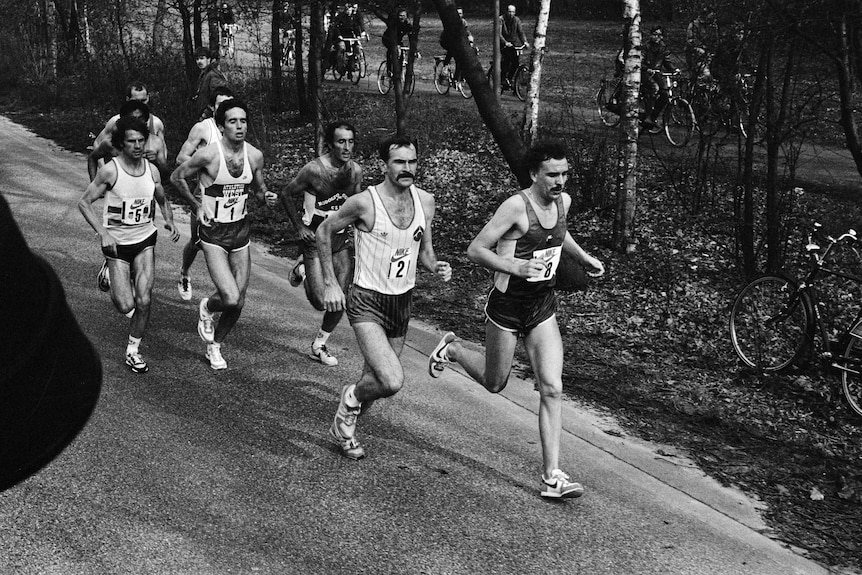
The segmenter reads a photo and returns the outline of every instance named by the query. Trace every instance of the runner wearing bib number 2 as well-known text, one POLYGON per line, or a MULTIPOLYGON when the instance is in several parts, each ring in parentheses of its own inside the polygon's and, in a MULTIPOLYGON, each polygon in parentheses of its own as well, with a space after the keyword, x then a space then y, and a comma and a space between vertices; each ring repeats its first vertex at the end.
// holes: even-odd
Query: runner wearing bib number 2
POLYGON ((574 240, 566 228, 566 215, 572 200, 563 190, 568 174, 565 146, 555 143, 539 143, 528 149, 524 160, 533 182, 531 186, 505 200, 470 245, 467 253, 470 260, 495 272, 495 282, 486 305, 486 328, 485 355, 466 347, 450 332, 443 337, 429 357, 429 375, 438 377, 448 362, 458 362, 475 380, 492 393, 499 393, 507 384, 519 335, 523 337, 540 392, 539 429, 543 455, 542 496, 550 498, 571 498, 583 495, 583 487, 559 469, 563 352, 562 341, 556 318, 555 276, 562 250, 572 255, 597 276, 605 273, 602 263, 585 252, 574 240))
POLYGON ((132 116, 125 116, 118 120, 111 141, 120 154, 100 168, 79 201, 78 206, 84 217, 100 237, 102 250, 110 276, 110 294, 116 309, 130 318, 130 333, 126 350, 126 364, 135 374, 148 372, 148 366, 139 353, 139 345, 149 321, 154 274, 154 249, 157 233, 154 223, 154 205, 158 202, 172 241, 178 241, 179 234, 174 225, 171 205, 165 195, 158 170, 143 156, 150 130, 144 122, 132 116), (92 204, 104 196, 103 214, 100 219, 94 211, 92 204))
POLYGON ((329 433, 345 457, 358 460, 366 454, 355 435, 357 417, 377 399, 392 396, 400 390, 404 382, 404 373, 400 358, 410 317, 412 293, 418 262, 445 282, 452 278, 449 263, 437 260, 432 243, 432 224, 435 208, 433 196, 413 185, 417 166, 417 151, 414 143, 407 138, 395 137, 382 141, 378 151, 385 164, 383 182, 347 199, 339 210, 328 216, 318 227, 316 236, 324 283, 324 304, 327 311, 346 310, 365 360, 363 372, 358 382, 343 387, 338 407, 329 433), (356 258, 354 280, 346 298, 333 267, 332 235, 350 225, 355 227, 356 258))
POLYGON ((198 334, 207 345, 206 356, 212 369, 224 369, 228 366, 221 354, 221 345, 239 318, 243 307, 250 274, 250 222, 247 217, 248 195, 256 188, 260 202, 274 203, 278 196, 266 190, 263 175, 263 154, 245 141, 248 119, 247 105, 238 99, 229 99, 220 104, 215 113, 215 122, 222 136, 215 143, 196 151, 189 159, 174 170, 171 180, 197 213, 199 242, 205 256, 209 272, 217 291, 208 298, 203 298, 199 305, 198 334), (201 200, 195 197, 189 189, 186 179, 198 175, 201 192, 201 200), (221 312, 217 322, 213 314, 221 312))

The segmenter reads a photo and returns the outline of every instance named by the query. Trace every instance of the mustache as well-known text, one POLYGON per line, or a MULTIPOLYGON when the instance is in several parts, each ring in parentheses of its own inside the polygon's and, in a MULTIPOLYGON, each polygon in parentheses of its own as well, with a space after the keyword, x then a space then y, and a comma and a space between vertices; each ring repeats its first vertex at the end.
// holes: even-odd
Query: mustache
POLYGON ((411 179, 415 179, 414 174, 410 172, 402 172, 402 173, 398 175, 397 179, 407 178, 411 179))

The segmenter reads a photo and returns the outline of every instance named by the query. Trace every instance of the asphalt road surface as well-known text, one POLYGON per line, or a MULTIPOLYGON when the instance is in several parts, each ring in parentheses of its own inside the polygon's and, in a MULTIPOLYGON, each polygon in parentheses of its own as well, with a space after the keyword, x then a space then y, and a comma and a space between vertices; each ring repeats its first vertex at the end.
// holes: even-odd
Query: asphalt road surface
POLYGON ((81 325, 103 357, 103 394, 92 418, 77 440, 45 470, 0 495, 0 575, 183 574, 496 573, 780 575, 827 572, 766 536, 754 503, 735 491, 719 487, 675 450, 626 438, 612 420, 588 412, 573 402, 565 403, 562 459, 565 469, 586 486, 582 499, 552 503, 539 498, 540 453, 537 429, 538 397, 530 383, 513 379, 502 395, 491 395, 454 370, 433 381, 427 374, 425 356, 440 335, 415 321, 403 357, 408 379, 398 396, 378 402, 359 422, 359 432, 369 456, 358 463, 342 458, 326 437, 341 385, 357 379, 362 360, 346 320, 332 337, 330 348, 341 363, 329 369, 309 359, 306 352, 321 317, 285 279, 291 263, 254 246, 252 278, 243 316, 222 349, 229 369, 216 373, 209 368, 195 327, 199 297, 212 289, 201 255, 193 268, 194 301, 181 302, 175 288, 181 248, 159 235, 152 321, 141 350, 151 369, 147 375, 130 374, 122 362, 129 321, 113 309, 107 296, 95 288, 101 257, 96 239, 75 206, 87 182, 84 160, 0 117, 0 188, 32 248, 55 266, 81 325))

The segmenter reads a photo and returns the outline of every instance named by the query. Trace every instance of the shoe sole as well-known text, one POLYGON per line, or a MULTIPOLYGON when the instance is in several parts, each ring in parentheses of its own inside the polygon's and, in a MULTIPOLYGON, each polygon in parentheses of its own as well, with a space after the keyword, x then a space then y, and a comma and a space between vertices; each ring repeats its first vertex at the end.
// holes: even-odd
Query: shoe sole
POLYGON ((447 332, 440 341, 429 356, 428 371, 429 375, 433 378, 439 378, 445 368, 445 362, 440 362, 433 358, 446 346, 455 341, 453 332, 447 332), (453 340, 446 341, 450 334, 453 336, 453 340))
POLYGON ((550 499, 572 499, 581 497, 584 493, 583 489, 571 491, 565 494, 559 494, 546 492, 542 492, 540 495, 545 498, 550 499))
POLYGON ((132 365, 128 363, 126 363, 127 367, 129 367, 130 371, 134 373, 139 374, 147 373, 149 369, 148 366, 146 366, 142 368, 137 368, 132 365))
POLYGON ((333 357, 334 363, 328 363, 324 361, 317 355, 312 352, 313 353, 309 353, 309 357, 326 366, 331 367, 336 366, 338 365, 338 361, 335 357, 334 359, 333 357))
POLYGON ((366 455, 363 448, 361 446, 358 448, 360 451, 356 453, 352 453, 348 450, 344 449, 343 444, 343 440, 339 439, 332 427, 329 427, 329 435, 332 442, 336 444, 339 448, 341 455, 349 459, 354 460, 358 460, 363 459, 366 455))

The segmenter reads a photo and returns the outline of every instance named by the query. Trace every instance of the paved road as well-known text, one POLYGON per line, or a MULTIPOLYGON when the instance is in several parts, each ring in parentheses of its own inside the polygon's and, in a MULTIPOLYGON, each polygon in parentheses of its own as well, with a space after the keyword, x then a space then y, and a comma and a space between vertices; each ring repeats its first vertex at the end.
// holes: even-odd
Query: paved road
MULTIPOLYGON (((439 335, 417 323, 411 331, 403 358, 409 375, 403 392, 377 404, 359 424, 370 457, 357 463, 340 457, 325 437, 341 383, 356 379, 361 359, 349 329, 342 325, 331 340, 341 365, 328 369, 306 358, 307 347, 320 317, 285 280, 289 263, 255 248, 253 272, 245 313, 223 349, 230 369, 214 373, 207 365, 195 330, 196 306, 179 300, 174 286, 180 247, 160 238, 152 324, 141 348, 151 367, 149 375, 130 374, 122 363, 127 324, 94 285, 100 261, 97 243, 74 206, 87 181, 83 157, 63 151, 1 117, 0 186, 31 246, 55 266, 82 327, 102 354, 105 386, 95 414, 78 439, 48 468, 0 496, 0 573, 7 575, 146 574, 522 573, 643 574, 758 574, 826 573, 822 569, 763 535, 755 504, 734 491, 720 488, 674 450, 621 437, 614 422, 567 402, 561 459, 588 490, 580 500, 550 504, 538 496, 537 396, 528 382, 514 380, 503 394, 492 396, 455 371, 433 381, 425 374, 425 355, 439 335)), ((210 286, 201 260, 192 270, 198 294, 210 286)))

